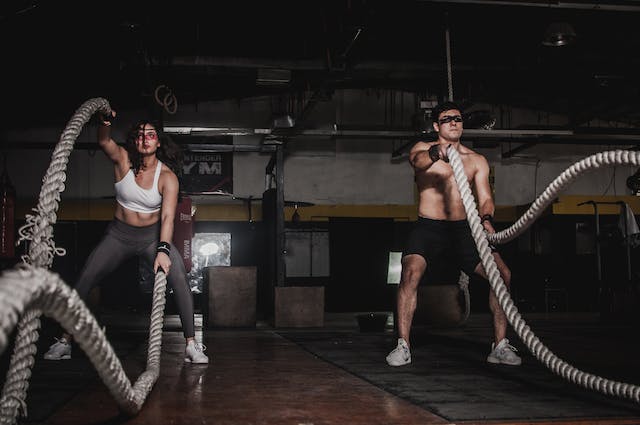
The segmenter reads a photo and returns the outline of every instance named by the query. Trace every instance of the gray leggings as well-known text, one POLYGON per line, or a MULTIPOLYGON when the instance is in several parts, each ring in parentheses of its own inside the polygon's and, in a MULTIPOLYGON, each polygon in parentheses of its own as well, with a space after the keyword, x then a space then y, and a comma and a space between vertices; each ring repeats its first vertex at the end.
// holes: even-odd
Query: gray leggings
MULTIPOLYGON (((145 266, 152 268, 156 255, 156 247, 159 239, 160 223, 142 227, 135 227, 118 220, 114 219, 109 225, 102 239, 90 255, 87 260, 75 286, 76 291, 84 301, 91 290, 127 259, 133 256, 139 256, 140 260, 145 262, 145 266)), ((186 271, 182 260, 175 246, 172 243, 170 252, 171 266, 167 281, 172 288, 182 324, 184 336, 188 338, 195 336, 193 298, 187 282, 186 271)))

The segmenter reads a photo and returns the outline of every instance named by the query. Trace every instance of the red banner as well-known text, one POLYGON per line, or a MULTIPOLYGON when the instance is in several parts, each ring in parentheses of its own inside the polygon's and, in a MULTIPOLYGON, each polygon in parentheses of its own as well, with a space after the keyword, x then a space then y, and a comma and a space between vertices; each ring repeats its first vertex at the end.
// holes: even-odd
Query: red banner
POLYGON ((192 262, 192 241, 193 231, 192 206, 191 197, 183 196, 177 206, 174 222, 174 230, 173 243, 179 251, 184 263, 187 273, 191 270, 192 262))

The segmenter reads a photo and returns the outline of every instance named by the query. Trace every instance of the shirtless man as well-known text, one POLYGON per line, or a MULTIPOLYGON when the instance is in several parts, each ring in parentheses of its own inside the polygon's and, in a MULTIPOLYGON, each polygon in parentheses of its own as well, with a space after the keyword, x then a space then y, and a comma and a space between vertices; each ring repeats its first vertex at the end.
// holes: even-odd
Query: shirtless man
MULTIPOLYGON (((495 208, 489 182, 489 165, 484 157, 461 144, 460 140, 463 130, 463 122, 460 107, 451 102, 444 102, 434 108, 432 114, 433 126, 438 135, 438 140, 434 142, 417 142, 410 152, 409 159, 415 173, 415 179, 419 192, 418 220, 408 238, 402 260, 402 273, 397 296, 397 320, 398 338, 397 347, 385 358, 390 366, 401 366, 411 363, 409 335, 417 300, 417 289, 429 263, 441 261, 444 253, 451 253, 457 260, 459 266, 468 276, 473 272, 487 279, 486 273, 482 265, 466 218, 466 214, 447 154, 447 147, 452 146, 459 154, 470 184, 474 187, 482 223, 487 232, 495 233, 492 223, 495 208)), ((493 317, 494 339, 487 361, 496 364, 521 365, 521 360, 506 338, 507 319, 494 293, 490 289, 489 304, 493 317)), ((510 283, 510 271, 498 253, 493 252, 496 264, 507 287, 510 283)))

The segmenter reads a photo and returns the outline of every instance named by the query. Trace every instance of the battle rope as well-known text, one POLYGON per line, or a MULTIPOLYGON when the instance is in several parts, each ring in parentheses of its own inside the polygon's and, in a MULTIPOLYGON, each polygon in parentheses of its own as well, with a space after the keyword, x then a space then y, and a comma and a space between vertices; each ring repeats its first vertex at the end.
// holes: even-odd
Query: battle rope
MULTIPOLYGON (((473 237, 475 241, 484 268, 489 278, 489 282, 509 322, 517 334, 534 356, 556 374, 574 383, 590 389, 599 391, 605 394, 628 398, 640 403, 640 387, 635 385, 610 380, 578 370, 558 357, 545 346, 533 333, 520 315, 511 298, 497 267, 490 249, 488 238, 481 223, 478 211, 458 152, 454 148, 448 147, 447 152, 461 196, 473 237)), ((581 172, 593 167, 597 167, 603 163, 630 164, 637 165, 640 161, 639 154, 629 152, 615 151, 594 155, 573 165, 552 183, 544 193, 545 199, 541 200, 543 196, 537 199, 530 209, 530 215, 519 220, 520 226, 527 226, 527 220, 531 220, 540 214, 539 208, 548 204, 547 200, 574 179, 581 172)))
MULTIPOLYGON (((108 352, 97 357, 89 356, 119 405, 126 413, 133 414, 137 413, 159 375, 159 359, 165 300, 166 277, 163 272, 156 275, 151 320, 147 369, 132 388, 123 371, 119 362, 109 353, 113 352, 102 331, 90 323, 95 322, 90 312, 74 291, 67 292, 61 287, 50 288, 56 281, 43 269, 50 268, 55 255, 64 255, 64 250, 55 247, 53 240, 53 226, 58 218, 56 214, 66 178, 66 167, 70 153, 81 130, 95 112, 109 113, 111 109, 108 102, 100 97, 86 101, 78 108, 67 125, 52 155, 52 160, 44 178, 35 215, 26 215, 26 225, 19 229, 19 242, 29 241, 29 254, 22 258, 24 264, 0 275, 0 326, 11 324, 12 328, 18 317, 22 314, 17 326, 14 349, 0 399, 0 424, 15 424, 20 410, 26 415, 26 397, 39 335, 40 317, 44 313, 60 321, 66 331, 70 333, 87 354, 93 353, 92 345, 108 352), (46 301, 37 302, 41 292, 45 292, 44 287, 62 297, 52 309, 46 301), (29 278, 27 294, 33 298, 19 298, 26 296, 23 287, 15 282, 29 278), (66 310, 77 311, 75 318, 69 321, 64 316, 66 310), (88 325, 92 332, 85 332, 84 327, 88 325)), ((6 327, 0 333, 0 354, 6 349, 8 333, 6 327)))
POLYGON ((53 152, 50 164, 44 177, 37 206, 34 210, 36 215, 26 214, 26 224, 19 229, 19 238, 18 243, 30 240, 28 256, 22 258, 23 262, 37 266, 47 268, 51 266, 55 254, 60 254, 64 252, 56 249, 53 239, 53 225, 57 219, 56 215, 61 192, 65 189, 64 183, 66 179, 66 167, 75 142, 83 127, 97 110, 107 115, 111 110, 109 104, 105 99, 95 98, 85 102, 77 109, 65 128, 53 152))
POLYGON ((459 277, 458 285, 460 290, 463 294, 464 304, 464 312, 460 322, 461 325, 467 321, 470 314, 470 303, 469 282, 469 276, 461 271, 459 277))
MULTIPOLYGON (((159 375, 163 318, 165 303, 166 279, 163 273, 157 273, 155 279, 146 369, 132 386, 126 375, 120 362, 99 325, 76 291, 70 288, 58 275, 47 270, 26 265, 22 265, 3 273, 0 283, 0 349, 5 349, 9 337, 22 311, 28 310, 32 311, 37 310, 59 322, 85 352, 119 406, 128 414, 138 413, 159 375)), ((10 413, 24 407, 23 382, 29 378, 35 352, 35 344, 28 348, 28 355, 21 359, 19 365, 20 373, 9 373, 0 403, 2 413, 0 423, 14 423, 10 413)))
POLYGON ((549 184, 543 193, 536 199, 525 213, 510 227, 494 234, 488 235, 489 242, 493 244, 501 244, 513 240, 527 229, 555 198, 555 197, 579 176, 586 171, 606 165, 629 165, 638 166, 640 163, 640 152, 623 150, 616 150, 614 151, 607 151, 595 154, 575 163, 568 168, 549 184))

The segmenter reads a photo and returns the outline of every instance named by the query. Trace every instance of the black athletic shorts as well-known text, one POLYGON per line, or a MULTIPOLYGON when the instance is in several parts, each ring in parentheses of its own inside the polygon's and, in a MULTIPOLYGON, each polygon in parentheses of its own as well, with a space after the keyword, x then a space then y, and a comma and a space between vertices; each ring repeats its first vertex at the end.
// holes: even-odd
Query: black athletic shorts
POLYGON ((419 217, 410 233, 403 252, 403 256, 414 254, 421 255, 427 261, 427 267, 446 261, 456 265, 469 276, 473 275, 477 266, 481 261, 467 220, 454 221, 442 220, 436 220, 419 217))

